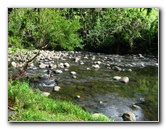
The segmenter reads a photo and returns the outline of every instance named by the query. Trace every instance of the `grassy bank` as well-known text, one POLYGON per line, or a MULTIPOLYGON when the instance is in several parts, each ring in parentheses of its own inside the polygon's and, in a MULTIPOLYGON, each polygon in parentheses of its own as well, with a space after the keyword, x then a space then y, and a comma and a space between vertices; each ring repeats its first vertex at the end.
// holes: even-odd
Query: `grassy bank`
POLYGON ((9 116, 8 119, 10 121, 110 121, 110 119, 103 115, 95 116, 85 111, 78 106, 71 103, 72 102, 60 101, 56 101, 42 95, 39 90, 38 90, 34 92, 29 86, 27 82, 11 81, 13 82, 9 82, 8 87, 8 104, 10 108, 14 111, 14 114, 9 116))

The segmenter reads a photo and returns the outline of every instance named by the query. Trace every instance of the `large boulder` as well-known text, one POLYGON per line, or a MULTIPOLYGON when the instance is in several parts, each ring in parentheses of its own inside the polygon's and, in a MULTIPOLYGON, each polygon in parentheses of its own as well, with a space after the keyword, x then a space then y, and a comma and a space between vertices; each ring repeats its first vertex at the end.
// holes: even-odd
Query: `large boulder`
POLYGON ((122 115, 123 121, 136 121, 136 117, 134 113, 130 112, 126 112, 122 115))

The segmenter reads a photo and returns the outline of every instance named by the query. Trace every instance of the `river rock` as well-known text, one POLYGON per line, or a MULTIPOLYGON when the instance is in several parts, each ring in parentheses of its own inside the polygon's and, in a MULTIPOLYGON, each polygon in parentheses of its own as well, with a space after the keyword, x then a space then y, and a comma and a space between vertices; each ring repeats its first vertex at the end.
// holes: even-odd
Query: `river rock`
POLYGON ((96 61, 93 63, 97 64, 101 64, 101 61, 96 61))
POLYGON ((126 112, 122 115, 123 121, 136 121, 136 117, 134 113, 130 112, 126 112))
POLYGON ((133 70, 131 69, 126 70, 130 72, 133 70))
POLYGON ((58 91, 59 91, 61 87, 57 86, 56 87, 55 85, 53 90, 57 92, 58 91))
POLYGON ((122 68, 118 67, 119 66, 114 66, 112 69, 115 71, 122 71, 122 68))
POLYGON ((52 69, 56 69, 57 67, 57 65, 55 64, 50 64, 51 68, 52 69))
POLYGON ((73 75, 76 75, 76 72, 74 71, 69 72, 73 75))
POLYGON ((70 67, 69 63, 65 62, 67 63, 64 63, 64 67, 69 68, 70 67))
POLYGON ((97 64, 94 65, 92 65, 93 68, 98 69, 101 67, 97 64))
POLYGON ((64 68, 64 64, 63 63, 59 63, 58 66, 58 68, 64 68))
POLYGON ((73 60, 76 62, 78 62, 80 59, 81 58, 75 57, 73 60))
POLYGON ((71 77, 75 79, 78 77, 74 75, 71 77))
POLYGON ((83 65, 85 63, 82 61, 80 61, 80 65, 83 65))
POLYGON ((17 64, 15 62, 11 62, 11 64, 13 67, 17 67, 17 64))
POLYGON ((125 76, 126 77, 123 77, 119 80, 124 83, 128 83, 129 82, 129 78, 125 76))
POLYGON ((76 95, 76 98, 79 99, 80 99, 80 95, 76 95))
POLYGON ((113 80, 119 80, 123 77, 117 76, 115 76, 114 75, 113 80))
POLYGON ((42 92, 42 96, 43 95, 47 97, 51 94, 48 92, 42 92))
POLYGON ((140 59, 144 59, 144 56, 142 54, 138 54, 138 55, 140 59))
POLYGON ((88 68, 85 69, 90 70, 89 66, 88 68))
POLYGON ((95 60, 97 58, 94 56, 93 55, 92 60, 95 60))
POLYGON ((56 75, 57 74, 60 74, 64 72, 61 70, 55 70, 56 75))
POLYGON ((43 69, 46 68, 47 65, 46 65, 42 63, 39 65, 39 68, 43 69))
POLYGON ((84 56, 84 59, 88 59, 88 56, 84 56))

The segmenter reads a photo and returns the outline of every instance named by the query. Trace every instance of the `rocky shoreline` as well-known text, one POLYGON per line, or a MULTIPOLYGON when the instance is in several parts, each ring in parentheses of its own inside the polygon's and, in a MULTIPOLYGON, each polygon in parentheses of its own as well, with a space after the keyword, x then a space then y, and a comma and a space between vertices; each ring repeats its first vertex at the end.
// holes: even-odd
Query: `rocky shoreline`
MULTIPOLYGON (((65 73, 66 75, 67 73, 69 79, 77 79, 78 76, 81 76, 80 73, 78 75, 77 71, 70 70, 70 67, 77 65, 84 69, 86 71, 94 70, 98 70, 102 68, 103 67, 107 69, 111 72, 112 71, 116 71, 118 75, 110 77, 110 81, 111 80, 119 82, 124 83, 124 84, 129 83, 130 78, 127 76, 119 76, 118 73, 120 72, 129 71, 127 72, 132 72, 132 68, 136 67, 143 68, 147 66, 153 66, 158 67, 158 60, 153 57, 146 57, 141 54, 137 55, 130 55, 126 56, 116 55, 108 55, 100 53, 96 53, 79 51, 54 51, 42 50, 35 60, 34 60, 29 64, 26 72, 25 73, 24 78, 28 79, 32 82, 30 86, 41 89, 49 89, 49 90, 43 91, 41 93, 46 96, 50 95, 50 88, 52 93, 53 92, 58 92, 61 90, 61 86, 59 86, 59 82, 61 81, 61 77, 59 77, 65 73)), ((17 69, 21 68, 24 64, 24 63, 33 57, 38 53, 38 50, 29 51, 25 50, 22 51, 10 52, 8 54, 8 60, 9 76, 10 78, 10 74, 15 74, 17 73, 17 69)), ((136 119, 133 113, 128 112, 123 115, 125 120, 130 118, 125 118, 130 116, 133 117, 129 120, 135 121, 136 119)), ((82 98, 79 94, 75 96, 78 99, 82 98)))

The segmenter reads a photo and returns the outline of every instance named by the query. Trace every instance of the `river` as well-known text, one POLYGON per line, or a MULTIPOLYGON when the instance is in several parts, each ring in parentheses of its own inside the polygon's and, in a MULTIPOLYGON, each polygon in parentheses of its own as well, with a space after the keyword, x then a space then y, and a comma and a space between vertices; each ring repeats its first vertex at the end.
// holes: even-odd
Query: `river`
MULTIPOLYGON (((26 77, 36 76, 37 81, 31 80, 30 83, 33 88, 38 88, 42 91, 46 91, 51 93, 50 98, 55 99, 61 100, 70 101, 79 105, 85 110, 91 113, 102 113, 117 122, 123 121, 122 116, 124 112, 133 112, 136 116, 136 121, 158 121, 159 117, 159 98, 158 75, 158 59, 152 56, 146 55, 118 55, 98 53, 86 52, 67 52, 63 51, 59 52, 49 51, 43 51, 40 55, 33 63, 26 72, 26 77), (119 80, 114 78, 116 76, 121 77, 128 77, 130 81, 124 83, 119 80), (60 88, 56 91, 54 90, 54 86, 59 86, 60 88)), ((15 56, 18 58, 13 58, 13 56, 9 54, 9 58, 13 59, 16 63, 20 61, 19 56, 15 56)))

